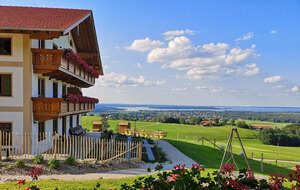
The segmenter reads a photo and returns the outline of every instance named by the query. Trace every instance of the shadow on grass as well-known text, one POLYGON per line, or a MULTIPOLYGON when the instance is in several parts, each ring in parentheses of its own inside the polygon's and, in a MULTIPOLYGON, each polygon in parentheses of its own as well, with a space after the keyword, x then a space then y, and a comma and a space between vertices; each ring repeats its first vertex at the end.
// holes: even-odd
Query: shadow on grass
MULTIPOLYGON (((165 140, 170 143, 177 148, 183 153, 191 158, 195 161, 203 165, 205 165, 205 168, 209 168, 219 170, 220 164, 221 163, 224 152, 216 148, 216 149, 206 146, 199 145, 191 143, 181 141, 169 140, 165 140)), ((278 173, 288 175, 286 174, 291 173, 291 170, 282 167, 278 167, 274 165, 266 163, 263 164, 263 172, 261 172, 261 162, 250 159, 249 158, 249 162, 252 169, 254 173, 258 174, 263 174, 268 175, 272 173, 278 173)), ((236 154, 234 154, 234 158, 239 168, 240 169, 247 168, 247 165, 245 160, 243 156, 240 156, 236 154)), ((234 163, 231 160, 230 163, 234 163)))

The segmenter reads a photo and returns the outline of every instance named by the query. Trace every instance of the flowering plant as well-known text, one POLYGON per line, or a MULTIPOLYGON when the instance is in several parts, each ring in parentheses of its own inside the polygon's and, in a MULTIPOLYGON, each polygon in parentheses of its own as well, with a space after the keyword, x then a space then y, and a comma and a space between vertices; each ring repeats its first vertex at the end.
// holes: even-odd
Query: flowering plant
POLYGON ((93 77, 98 78, 99 76, 99 74, 90 66, 79 56, 70 49, 65 49, 64 54, 67 59, 75 63, 76 63, 82 68, 93 76, 93 77))
POLYGON ((293 170, 291 174, 289 174, 289 181, 291 182, 295 181, 293 182, 296 182, 295 186, 294 183, 291 188, 293 190, 300 190, 300 165, 296 165, 296 169, 294 172, 293 170))
POLYGON ((77 94, 70 94, 68 95, 62 95, 62 97, 63 97, 65 101, 72 103, 94 103, 96 104, 100 101, 96 98, 92 98, 84 96, 77 94))
MULTIPOLYGON (((284 189, 283 184, 286 180, 285 181, 285 176, 278 174, 270 174, 269 184, 266 179, 258 180, 256 179, 251 169, 243 169, 239 170, 238 176, 232 174, 235 169, 235 164, 226 164, 222 166, 220 171, 216 171, 211 173, 204 173, 205 169, 201 168, 200 164, 193 164, 191 169, 186 169, 184 165, 176 165, 172 171, 159 173, 156 179, 150 175, 149 177, 141 177, 134 181, 134 184, 130 186, 126 184, 121 185, 121 190, 132 190, 136 189, 145 190, 176 190, 187 189, 198 190, 202 189, 209 190, 217 189, 228 190, 239 190, 262 189, 277 190, 284 189)), ((300 166, 296 166, 297 170, 289 175, 291 181, 296 181, 297 184, 292 185, 292 190, 300 190, 299 183, 300 166)))
MULTIPOLYGON (((32 181, 38 180, 38 177, 41 176, 42 172, 42 169, 40 168, 31 168, 29 175, 32 179, 32 181)), ((30 186, 31 185, 27 186, 26 185, 25 190, 40 190, 40 188, 36 185, 32 185, 30 186)), ((21 188, 21 185, 25 185, 26 184, 26 180, 18 180, 17 183, 18 187, 21 188)))

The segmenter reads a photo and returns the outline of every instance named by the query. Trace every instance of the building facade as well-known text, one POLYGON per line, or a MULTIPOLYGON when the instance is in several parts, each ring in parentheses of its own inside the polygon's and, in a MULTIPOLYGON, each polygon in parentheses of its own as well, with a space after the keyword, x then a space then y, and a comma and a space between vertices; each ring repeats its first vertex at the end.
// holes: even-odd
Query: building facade
MULTIPOLYGON (((95 84, 95 80, 103 73, 100 55, 92 12, 91 10, 62 9, 52 8, 22 7, 0 6, 1 17, 6 19, 0 19, 0 130, 2 134, 6 133, 29 134, 38 134, 38 142, 42 142, 45 138, 42 134, 49 133, 64 135, 69 135, 69 129, 76 126, 81 125, 81 115, 94 109, 97 99, 86 97, 81 93, 81 89, 91 87, 95 84)), ((14 145, 13 140, 9 144, 14 145)))

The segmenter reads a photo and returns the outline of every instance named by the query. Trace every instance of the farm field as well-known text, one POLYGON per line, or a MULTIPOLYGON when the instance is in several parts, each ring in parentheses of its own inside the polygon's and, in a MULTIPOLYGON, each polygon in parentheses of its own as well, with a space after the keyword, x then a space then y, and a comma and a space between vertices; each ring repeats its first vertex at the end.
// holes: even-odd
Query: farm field
POLYGON ((261 121, 249 120, 245 120, 247 124, 252 125, 268 125, 279 128, 282 128, 291 123, 277 123, 266 121, 261 121))
MULTIPOLYGON (((218 150, 214 150, 213 145, 204 140, 204 146, 202 146, 202 141, 196 141, 202 137, 204 137, 212 141, 216 140, 216 144, 226 146, 227 141, 231 130, 232 126, 214 127, 206 127, 178 124, 170 124, 150 122, 138 122, 136 122, 136 129, 167 131, 168 133, 166 140, 175 146, 184 153, 192 158, 196 161, 210 168, 218 168, 221 161, 223 152, 218 150)), ((252 157, 252 151, 255 158, 261 158, 261 154, 262 152, 265 159, 276 159, 277 146, 267 145, 262 144, 256 137, 258 135, 258 131, 238 128, 238 130, 248 157, 252 157)), ((300 147, 279 147, 278 159, 281 160, 296 161, 300 162, 300 147)), ((92 121, 100 120, 100 118, 95 116, 86 116, 82 118, 82 123, 83 127, 92 130, 92 121)), ((233 151, 236 155, 238 165, 245 163, 238 155, 242 150, 236 138, 233 141, 233 151)), ((110 130, 116 131, 118 122, 117 120, 109 120, 110 130)), ((268 172, 268 167, 270 172, 274 172, 274 163, 269 164, 265 164, 264 168, 267 174, 268 172)), ((256 168, 256 172, 260 172, 260 161, 251 161, 252 167, 256 168)), ((282 167, 278 167, 275 171, 281 170, 281 173, 285 173, 289 171, 282 167)), ((135 125, 135 122, 131 122, 132 129, 135 125)), ((270 125, 273 123, 269 123, 266 125, 270 125)), ((256 123, 263 124, 257 121, 256 123)), ((281 124, 283 127, 285 124, 281 124)), ((281 166, 284 164, 278 164, 281 166)))

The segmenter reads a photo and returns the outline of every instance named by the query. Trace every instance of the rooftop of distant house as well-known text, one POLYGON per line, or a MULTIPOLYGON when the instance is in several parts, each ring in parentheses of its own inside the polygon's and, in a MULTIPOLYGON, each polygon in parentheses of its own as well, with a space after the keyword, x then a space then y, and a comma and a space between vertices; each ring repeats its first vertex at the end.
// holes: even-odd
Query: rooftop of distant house
POLYGON ((268 126, 256 125, 251 126, 255 129, 259 129, 272 128, 272 126, 268 126))
POLYGON ((202 121, 201 123, 202 125, 206 125, 215 124, 217 122, 213 121, 202 121))

